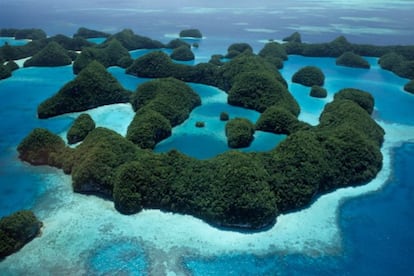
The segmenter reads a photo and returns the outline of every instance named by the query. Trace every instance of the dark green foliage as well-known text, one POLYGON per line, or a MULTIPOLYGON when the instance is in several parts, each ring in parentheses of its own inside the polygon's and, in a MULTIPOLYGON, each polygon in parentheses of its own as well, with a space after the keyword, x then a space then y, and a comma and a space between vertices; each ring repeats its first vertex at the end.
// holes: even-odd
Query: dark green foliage
POLYGON ((127 49, 122 46, 116 39, 113 39, 108 41, 103 44, 98 46, 85 48, 81 53, 76 59, 73 65, 73 69, 75 74, 77 74, 83 69, 91 62, 94 60, 98 61, 106 67, 113 66, 128 67, 132 62, 132 60, 129 53, 127 49))
POLYGON ((36 40, 45 39, 47 36, 45 32, 43 30, 39 29, 20 29, 22 30, 17 30, 15 34, 14 35, 15 39, 27 39, 36 40))
POLYGON ((292 77, 292 82, 298 83, 310 87, 314 85, 322 86, 324 83, 325 77, 323 73, 318 67, 312 66, 305 66, 297 71, 292 77))
POLYGON ((203 36, 200 30, 196 29, 187 29, 180 31, 179 36, 182 37, 189 37, 198 38, 202 38, 203 36))
POLYGON ((272 64, 278 68, 279 69, 283 68, 283 61, 288 59, 286 51, 284 47, 280 44, 276 42, 268 42, 264 47, 259 53, 259 56, 263 57, 268 62, 272 64))
POLYGON ((23 210, 14 213, 8 216, 1 218, 0 223, 0 259, 1 259, 16 252, 38 235, 39 235, 42 224, 31 211, 23 210))
POLYGON ((288 91, 286 87, 274 78, 272 74, 266 71, 254 71, 250 72, 245 72, 238 75, 233 85, 228 94, 228 103, 233 105, 240 106, 256 110, 262 112, 271 105, 279 105, 292 112, 295 116, 299 114, 299 106, 288 91))
POLYGON ((33 165, 45 165, 50 164, 51 159, 50 159, 53 154, 61 152, 65 148, 65 144, 63 140, 58 136, 52 133, 45 129, 40 128, 36 128, 25 138, 22 141, 18 146, 17 149, 19 153, 19 158, 24 161, 28 162, 33 165))
POLYGON ((359 68, 363 68, 368 69, 370 68, 370 64, 364 59, 359 55, 356 54, 352 52, 346 52, 344 53, 336 59, 336 64, 338 65, 350 67, 359 68))
POLYGON ((85 28, 86 27, 80 27, 74 35, 74 37, 88 38, 92 38, 109 37, 110 35, 110 34, 103 32, 85 28))
POLYGON ((310 96, 318 98, 326 98, 327 96, 327 90, 324 88, 317 85, 314 85, 311 87, 310 96))
POLYGON ((413 93, 414 95, 414 80, 409 81, 406 85, 405 83, 404 90, 410 93, 413 93))
POLYGON ((229 119, 229 114, 226 112, 221 112, 220 115, 220 120, 223 121, 228 121, 229 119))
POLYGON ((120 32, 113 35, 108 38, 108 41, 114 38, 120 42, 128 51, 138 49, 146 49, 163 48, 165 45, 158 41, 150 39, 150 38, 142 36, 135 34, 132 30, 128 29, 125 29, 120 32))
POLYGON ((88 134, 91 131, 95 128, 95 123, 89 114, 84 113, 79 116, 74 122, 67 134, 67 139, 69 144, 74 144, 84 140, 84 139, 88 134))
POLYGON ((302 41, 301 42, 301 37, 300 33, 296 32, 294 32, 294 33, 287 37, 283 38, 283 41, 294 43, 301 43, 302 41))
POLYGON ((227 50, 226 58, 233 58, 243 53, 252 53, 253 51, 252 47, 249 44, 245 43, 235 43, 231 45, 230 45, 227 50))
POLYGON ((403 56, 403 55, 395 53, 396 52, 392 52, 384 55, 379 59, 379 63, 381 67, 383 69, 391 71, 401 77, 410 79, 414 79, 414 57, 411 61, 403 56))
POLYGON ((68 50, 79 51, 83 49, 84 47, 88 47, 93 45, 93 43, 89 42, 85 39, 80 37, 71 38, 60 34, 54 36, 47 39, 45 40, 48 42, 55 42, 62 46, 64 48, 68 50))
POLYGON ((205 127, 205 122, 201 121, 197 121, 195 124, 196 127, 201 128, 205 127))
POLYGON ((248 120, 244 118, 235 118, 228 121, 225 128, 227 139, 228 146, 232 148, 239 148, 248 147, 254 139, 254 135, 255 129, 254 124, 248 120))
POLYGON ((16 32, 18 31, 18 29, 12 28, 1 28, 0 31, 0 36, 3 37, 14 37, 16 32))
POLYGON ((156 51, 145 55, 135 60, 131 66, 127 68, 126 73, 134 75, 141 77, 152 78, 163 78, 173 76, 175 76, 176 69, 178 65, 173 64, 171 60, 168 55, 160 51, 156 51))
POLYGON ((361 107, 364 109, 371 115, 373 111, 375 102, 373 96, 369 93, 368 92, 357 89, 351 88, 346 88, 341 90, 335 94, 334 99, 338 100, 341 99, 345 99, 350 100, 356 103, 361 107))
POLYGON ((144 108, 139 110, 134 117, 133 121, 131 123, 128 128, 126 138, 131 141, 135 144, 144 149, 153 149, 157 143, 170 136, 172 131, 172 128, 169 120, 159 113, 155 111, 148 108, 144 108))
POLYGON ((131 142, 115 132, 107 129, 98 127, 89 133, 83 142, 76 149, 71 158, 68 171, 72 173, 73 187, 74 191, 84 193, 91 193, 109 197, 112 195, 115 168, 125 163, 136 159, 140 152, 138 147, 131 142))
POLYGON ((11 72, 16 70, 20 68, 19 67, 17 63, 13 61, 10 61, 6 63, 6 66, 11 72))
POLYGON ((195 57, 189 46, 183 45, 181 47, 175 48, 171 55, 171 58, 175 60, 182 61, 187 61, 194 60, 195 57))
POLYGON ((24 62, 24 67, 37 66, 43 66, 47 67, 58 66, 62 66, 71 64, 72 60, 69 56, 67 50, 55 42, 49 42, 40 52, 36 53, 33 57, 24 62))
POLYGON ((317 193, 321 182, 323 182, 324 173, 328 171, 329 167, 326 150, 322 146, 318 139, 317 135, 312 131, 298 131, 288 136, 274 151, 270 153, 272 157, 266 164, 267 169, 270 173, 271 177, 270 183, 276 197, 279 210, 284 211, 297 209, 308 205, 317 193))
POLYGON ((171 40, 166 46, 166 47, 171 49, 175 49, 181 46, 183 46, 192 47, 189 44, 184 41, 180 39, 173 39, 175 40, 171 40))
POLYGON ((12 75, 11 71, 8 67, 7 65, 0 64, 0 80, 3 79, 5 79, 11 76, 12 75))
POLYGON ((47 118, 66 113, 83 111, 100 106, 115 103, 123 103, 129 101, 130 93, 124 89, 114 77, 97 61, 93 61, 83 70, 79 74, 76 78, 65 85, 53 96, 40 104, 38 108, 38 114, 39 118, 47 118))
POLYGON ((266 43, 263 49, 259 52, 259 56, 260 56, 266 59, 271 58, 278 58, 283 60, 287 60, 288 58, 286 51, 282 45, 276 42, 269 42, 271 43, 266 43))
POLYGON ((213 64, 214 65, 220 66, 224 64, 222 61, 222 60, 224 57, 223 55, 215 54, 216 55, 212 55, 209 61, 209 63, 213 64))
POLYGON ((188 85, 183 82, 173 78, 167 78, 163 79, 159 79, 147 82, 138 87, 137 91, 131 96, 131 102, 135 111, 136 111, 144 107, 156 111, 165 117, 171 124, 173 126, 180 124, 187 119, 192 109, 201 104, 201 100, 198 94, 195 93, 188 85))
POLYGON ((305 124, 299 121, 291 112, 280 106, 271 106, 264 111, 261 115, 256 123, 256 129, 258 130, 275 133, 276 134, 290 134, 306 126, 305 124))
POLYGON ((375 143, 378 147, 382 145, 384 133, 384 130, 372 119, 367 111, 360 106, 358 102, 346 99, 336 99, 331 103, 326 105, 323 113, 321 114, 320 119, 319 129, 326 129, 333 130, 347 126, 361 133, 368 140, 372 143, 375 143))

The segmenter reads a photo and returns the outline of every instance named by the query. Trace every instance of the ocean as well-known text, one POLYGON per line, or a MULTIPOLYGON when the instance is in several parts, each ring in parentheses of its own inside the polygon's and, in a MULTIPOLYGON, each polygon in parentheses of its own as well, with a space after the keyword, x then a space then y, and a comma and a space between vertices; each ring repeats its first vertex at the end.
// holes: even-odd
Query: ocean
MULTIPOLYGON (((44 127, 63 137, 78 114, 69 114, 41 121, 36 116, 37 105, 55 93, 64 84, 74 78, 71 66, 48 68, 19 68, 11 78, 0 81, 0 168, 0 217, 21 209, 32 209, 44 224, 41 235, 18 252, 0 262, 0 275, 113 275, 408 275, 413 274, 414 244, 413 180, 414 154, 414 96, 403 91, 403 85, 409 81, 379 68, 376 58, 367 58, 371 65, 371 70, 344 68, 335 65, 335 59, 290 56, 281 72, 289 84, 289 90, 301 106, 300 119, 315 125, 324 106, 342 88, 351 87, 369 91, 375 98, 374 117, 386 131, 383 148, 384 166, 377 178, 363 186, 341 189, 318 198, 309 208, 280 216, 274 228, 259 232, 242 232, 215 228, 194 217, 149 210, 130 216, 120 215, 114 208, 112 202, 72 192, 70 177, 55 169, 43 166, 35 168, 18 160, 16 146, 34 127, 44 127), (305 65, 318 65, 326 75, 325 88, 329 91, 326 99, 310 98, 308 88, 290 82, 292 74, 305 65)), ((126 28, 132 28, 136 33, 166 42, 176 37, 179 31, 186 28, 199 28, 205 36, 197 49, 193 49, 196 56, 194 63, 207 61, 212 54, 224 54, 229 45, 236 42, 248 42, 257 53, 269 39, 279 40, 295 31, 299 31, 306 42, 327 42, 342 34, 351 42, 385 45, 414 44, 413 18, 414 2, 400 0, 392 1, 276 1, 260 0, 223 4, 218 1, 150 1, 73 1, 66 3, 51 1, 5 1, 0 2, 0 28, 11 27, 22 28, 35 27, 44 29, 50 36, 59 33, 71 35, 81 26, 113 33, 126 28)), ((223 123, 217 120, 217 114, 224 110, 232 116, 246 117, 254 122, 260 116, 257 112, 227 105, 225 93, 214 87, 189 83, 200 96, 203 104, 192 112, 189 119, 173 130, 173 135, 156 146, 155 152, 164 152, 174 148, 196 158, 206 159, 228 150, 225 140, 223 123), (206 128, 196 130, 194 123, 201 120, 206 122, 206 128)), ((88 111, 98 125, 113 129, 123 135, 134 115, 130 104, 117 104, 88 111)), ((285 136, 257 132, 253 143, 246 151, 268 151, 283 140, 285 136)), ((122 68, 112 66, 109 70, 127 89, 135 90, 138 85, 149 80, 126 75, 122 68)), ((0 38, 0 43, 20 44, 28 41, 16 41, 11 38, 0 38)), ((147 50, 131 51, 133 58, 146 54, 147 50)))

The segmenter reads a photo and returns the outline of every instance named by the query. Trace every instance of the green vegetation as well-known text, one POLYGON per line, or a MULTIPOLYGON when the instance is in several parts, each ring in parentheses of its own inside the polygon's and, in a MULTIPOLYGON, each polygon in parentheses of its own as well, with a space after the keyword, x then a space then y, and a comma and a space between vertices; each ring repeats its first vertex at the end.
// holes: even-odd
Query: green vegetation
POLYGON ((126 138, 131 141, 135 144, 144 149, 153 149, 157 143, 170 136, 171 136, 172 130, 171 124, 169 120, 158 112, 153 110, 149 108, 142 108, 137 112, 128 128, 126 138))
POLYGON ((17 63, 13 61, 10 61, 6 63, 6 66, 11 72, 16 70, 20 68, 19 67, 17 63))
POLYGON ((161 48, 165 47, 165 45, 158 41, 150 39, 150 38, 143 36, 138 35, 133 33, 133 31, 129 29, 125 29, 120 32, 113 35, 108 38, 107 41, 114 39, 118 40, 122 45, 124 47, 129 51, 131 50, 142 49, 150 49, 161 48))
POLYGON ((324 83, 325 77, 323 73, 318 67, 312 66, 305 66, 297 71, 292 77, 292 82, 298 83, 310 87, 314 85, 322 86, 324 83))
POLYGON ((228 146, 232 148, 239 148, 248 147, 254 139, 255 127, 253 123, 248 120, 244 118, 235 118, 228 121, 225 128, 225 132, 227 137, 228 146))
POLYGON ((248 53, 249 54, 253 53, 253 49, 252 48, 249 44, 245 43, 235 43, 231 45, 230 45, 227 50, 227 55, 226 53, 225 58, 236 58, 234 57, 241 55, 239 54, 248 53))
POLYGON ((175 60, 182 61, 187 61, 194 60, 195 57, 192 51, 191 52, 191 48, 185 45, 183 45, 176 48, 175 48, 171 55, 171 58, 175 60))
POLYGON ((310 96, 318 98, 326 98, 327 96, 327 90, 324 88, 317 85, 314 85, 311 87, 310 96))
POLYGON ((40 104, 38 108, 38 114, 39 118, 47 118, 66 113, 83 111, 103 105, 128 102, 130 96, 130 92, 126 91, 111 74, 107 72, 103 65, 96 61, 92 61, 84 70, 82 70, 76 78, 65 85, 53 96, 40 104))
POLYGON ((113 181, 115 169, 122 164, 133 160, 139 156, 140 150, 137 146, 114 131, 98 127, 91 131, 82 143, 76 149, 73 153, 68 156, 67 154, 61 156, 67 169, 66 170, 72 174, 73 188, 75 192, 80 192, 88 194, 96 194, 102 196, 111 198, 113 189, 113 181))
POLYGON ((284 107, 296 116, 299 114, 299 106, 283 84, 276 80, 272 74, 265 71, 252 71, 250 72, 246 72, 239 74, 235 80, 234 84, 228 93, 228 103, 233 105, 240 106, 256 110, 262 112, 271 105, 279 105, 284 107))
POLYGON ((203 36, 200 30, 196 29, 187 29, 180 31, 179 36, 182 37, 187 37, 198 38, 202 38, 203 36))
POLYGON ((11 71, 8 67, 7 65, 0 64, 0 80, 3 79, 5 79, 11 76, 12 75, 11 71))
POLYGON ((229 119, 230 118, 228 113, 226 112, 221 112, 220 115, 220 120, 223 121, 228 121, 229 119))
POLYGON ((363 68, 368 69, 370 68, 370 64, 364 59, 359 55, 356 54, 352 52, 346 52, 344 53, 336 59, 336 64, 338 65, 350 67, 359 68, 363 68))
POLYGON ((276 42, 270 42, 265 45, 263 49, 259 52, 259 56, 263 57, 264 58, 269 62, 273 64, 279 69, 283 68, 283 62, 288 59, 288 57, 285 48, 280 44, 276 42))
POLYGON ((256 129, 258 130, 275 133, 276 134, 290 134, 300 129, 307 127, 307 124, 299 121, 296 116, 294 116, 291 112, 280 106, 275 105, 268 108, 263 112, 256 123, 256 129))
POLYGON ((14 213, 8 216, 1 218, 0 223, 0 260, 16 252, 33 239, 40 234, 40 230, 42 226, 42 224, 31 211, 23 210, 14 213))
POLYGON ((190 45, 184 41, 180 39, 174 39, 170 41, 166 46, 166 48, 175 49, 181 46, 186 46, 190 48, 192 46, 190 45))
POLYGON ((205 127, 205 122, 201 121, 197 121, 195 124, 195 125, 197 128, 201 128, 205 127))
POLYGON ((394 52, 390 52, 380 57, 379 62, 380 65, 383 69, 391 71, 401 77, 410 79, 414 79, 414 56, 412 59, 408 59, 402 55, 394 52))
POLYGON ((88 134, 90 132, 95 128, 95 123, 89 114, 84 113, 79 116, 74 122, 67 134, 67 139, 69 144, 74 144, 83 141, 84 139, 88 134))
POLYGON ((300 33, 296 32, 294 32, 294 33, 287 37, 283 38, 283 41, 287 42, 296 43, 302 43, 301 37, 300 33))
POLYGON ((335 94, 334 99, 345 99, 350 100, 358 104, 360 107, 364 109, 371 115, 373 111, 374 107, 374 100, 373 96, 369 93, 368 92, 357 89, 351 88, 346 88, 339 91, 339 92, 335 94))
POLYGON ((186 83, 173 78, 167 78, 163 79, 158 79, 147 82, 139 86, 136 92, 132 95, 131 100, 132 105, 135 111, 142 109, 142 108, 154 110, 166 118, 170 122, 171 126, 175 126, 185 121, 188 117, 192 109, 193 109, 201 104, 201 100, 198 94, 193 91, 186 83))
POLYGON ((45 129, 40 128, 36 128, 18 145, 17 150, 19 154, 19 158, 24 161, 28 162, 33 165, 53 165, 51 160, 53 155, 59 153, 64 150, 65 144, 63 140, 58 136, 52 133, 45 129))
POLYGON ((42 50, 37 53, 31 58, 24 62, 24 67, 37 66, 43 66, 47 67, 56 66, 62 66, 71 64, 72 60, 68 55, 68 51, 61 46, 56 42, 49 42, 42 50))
POLYGON ((404 90, 410 93, 413 93, 414 95, 414 80, 409 81, 406 85, 405 83, 404 90))
POLYGON ((115 66, 126 67, 132 64, 132 60, 129 53, 127 49, 122 46, 120 42, 114 39, 108 41, 101 45, 98 45, 94 47, 90 47, 84 48, 80 55, 76 59, 73 65, 73 70, 76 75, 90 63, 94 60, 99 62, 106 67, 115 66))
POLYGON ((74 35, 75 39, 77 37, 86 38, 84 39, 90 38, 110 37, 110 34, 103 32, 85 28, 86 27, 80 27, 74 35))

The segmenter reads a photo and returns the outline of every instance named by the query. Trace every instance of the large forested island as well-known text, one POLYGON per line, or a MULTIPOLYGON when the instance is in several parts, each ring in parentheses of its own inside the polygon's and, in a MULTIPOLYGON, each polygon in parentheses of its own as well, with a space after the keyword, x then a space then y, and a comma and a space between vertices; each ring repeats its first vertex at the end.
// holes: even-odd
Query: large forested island
MULTIPOLYGON (((84 116, 76 122, 75 130, 81 132, 74 141, 82 143, 70 148, 61 137, 45 129, 34 129, 18 146, 19 158, 35 165, 48 165, 60 168, 72 176, 74 191, 101 196, 113 200, 116 209, 123 214, 134 214, 147 207, 196 216, 213 225, 249 229, 262 229, 275 223, 278 214, 305 207, 317 196, 340 187, 363 184, 375 177, 382 165, 381 147, 385 131, 371 118, 375 99, 367 92, 351 88, 340 90, 322 112, 319 125, 313 126, 299 120, 300 107, 288 90, 287 83, 278 70, 290 54, 337 57, 353 58, 357 55, 381 56, 380 65, 402 76, 414 78, 410 69, 414 63, 412 46, 390 46, 384 47, 351 44, 343 36, 329 43, 317 44, 302 43, 298 32, 287 38, 285 44, 270 41, 257 55, 247 43, 239 43, 229 46, 227 55, 213 55, 210 62, 192 66, 175 63, 164 51, 153 51, 135 60, 130 59, 129 50, 141 48, 155 49, 189 47, 175 39, 166 45, 126 30, 114 35, 104 34, 107 39, 102 45, 93 45, 84 39, 89 35, 95 37, 99 32, 81 28, 75 38, 40 38, 24 46, 4 46, 0 48, 0 60, 5 62, 33 55, 45 48, 62 49, 74 62, 73 68, 77 76, 53 96, 38 106, 39 119, 70 112, 87 110, 94 107, 119 102, 130 102, 136 114, 129 126, 126 137, 106 128, 96 127, 91 119, 84 116), (271 151, 260 153, 246 153, 230 151, 207 160, 197 160, 174 150, 160 154, 152 151, 156 144, 171 135, 173 128, 186 120, 194 108, 202 104, 199 97, 185 82, 202 83, 220 88, 228 94, 228 103, 260 112, 261 116, 256 124, 242 118, 234 118, 227 123, 226 132, 229 145, 236 148, 250 145, 255 130, 286 134, 287 138, 271 151), (126 91, 104 68, 115 65, 125 68, 127 74, 152 79, 137 88, 134 92, 126 91), (395 55, 399 59, 392 61, 388 55, 395 55)), ((304 68, 298 75, 298 82, 310 86, 324 84, 324 77, 320 68, 304 68)), ((314 86, 314 90, 325 92, 314 86)))

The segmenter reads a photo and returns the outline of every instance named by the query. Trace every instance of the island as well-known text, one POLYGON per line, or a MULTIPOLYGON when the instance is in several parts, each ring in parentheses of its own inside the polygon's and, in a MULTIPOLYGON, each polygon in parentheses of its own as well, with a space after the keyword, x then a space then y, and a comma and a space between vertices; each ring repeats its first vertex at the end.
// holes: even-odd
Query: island
POLYGON ((327 90, 325 88, 321 87, 318 85, 313 85, 311 88, 310 95, 311 97, 320 98, 326 98, 327 96, 327 90))
POLYGON ((370 68, 370 64, 364 59, 359 55, 356 54, 352 52, 346 52, 339 56, 336 60, 336 64, 342 66, 357 68, 361 68, 368 69, 370 68))
POLYGON ((315 66, 305 66, 297 71, 292 77, 292 82, 301 84, 305 86, 309 86, 310 87, 316 85, 321 87, 324 83, 325 77, 322 71, 322 70, 315 66))
MULTIPOLYGON (((287 54, 294 49, 319 49, 323 46, 305 46, 296 39, 289 43, 265 45, 261 55, 254 54, 246 45, 239 45, 231 49, 246 48, 224 63, 201 63, 193 66, 174 63, 169 56, 161 51, 153 51, 135 60, 125 71, 129 74, 153 79, 139 86, 134 93, 127 92, 106 70, 105 66, 94 60, 81 70, 75 79, 66 84, 59 92, 38 106, 39 119, 70 112, 86 110, 100 105, 121 102, 130 102, 135 114, 125 137, 111 130, 101 127, 92 128, 80 144, 70 148, 60 136, 41 128, 33 130, 18 146, 19 158, 34 165, 50 165, 61 169, 72 176, 72 185, 75 192, 96 195, 113 201, 116 209, 123 214, 134 214, 144 209, 156 209, 195 216, 214 226, 248 229, 263 229, 275 223, 278 215, 308 206, 320 195, 342 187, 360 185, 374 178, 382 166, 381 148, 384 137, 384 131, 371 116, 374 108, 374 98, 366 91, 350 88, 339 91, 321 113, 318 125, 312 126, 299 120, 300 107, 289 91, 287 83, 278 70, 271 53, 279 53, 278 59, 284 60, 282 44, 287 54), (162 140, 171 135, 172 127, 183 123, 195 107, 201 104, 200 98, 185 82, 201 83, 218 87, 226 93, 230 104, 258 111, 261 115, 256 125, 243 118, 234 118, 228 121, 225 128, 229 143, 237 147, 248 145, 252 140, 255 129, 286 135, 286 139, 273 149, 266 152, 244 153, 236 150, 227 152, 206 160, 192 158, 175 150, 164 153, 155 153, 152 149, 162 140)), ((306 68, 303 78, 308 85, 323 85, 325 75, 317 68, 306 68)), ((330 44, 338 46, 330 54, 349 51, 354 46, 342 38, 338 38, 330 44)), ((118 37, 118 41, 127 49, 118 37)))
POLYGON ((16 252, 40 234, 42 224, 31 211, 25 210, 21 210, 23 211, 18 211, 8 216, 2 217, 0 220, 0 260, 16 252))
POLYGON ((52 42, 48 43, 45 47, 28 60, 24 62, 24 67, 37 66, 49 67, 56 66, 63 66, 71 64, 72 60, 68 53, 69 52, 56 42, 52 41, 52 42))
POLYGON ((192 51, 191 52, 191 48, 186 45, 182 45, 174 49, 170 56, 171 56, 172 59, 180 61, 187 61, 194 60, 195 57, 192 51))
POLYGON ((235 118, 228 121, 226 125, 225 129, 228 145, 231 148, 240 148, 247 147, 250 145, 254 138, 255 127, 253 123, 248 120, 244 118, 235 118))
POLYGON ((185 29, 180 31, 179 36, 182 38, 203 38, 203 36, 200 30, 198 29, 185 29))
POLYGON ((116 103, 122 103, 129 102, 130 92, 125 90, 113 76, 109 73, 108 73, 103 65, 96 61, 92 61, 87 67, 80 72, 76 78, 65 85, 54 95, 50 98, 41 103, 38 107, 38 114, 39 118, 47 118, 71 112, 78 112, 83 111, 100 106, 116 103))

